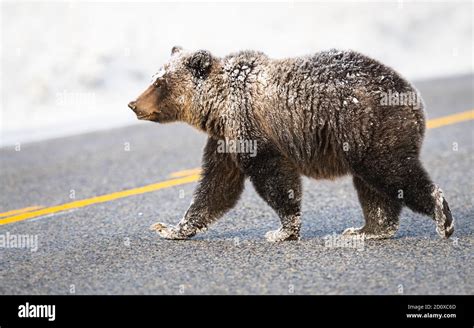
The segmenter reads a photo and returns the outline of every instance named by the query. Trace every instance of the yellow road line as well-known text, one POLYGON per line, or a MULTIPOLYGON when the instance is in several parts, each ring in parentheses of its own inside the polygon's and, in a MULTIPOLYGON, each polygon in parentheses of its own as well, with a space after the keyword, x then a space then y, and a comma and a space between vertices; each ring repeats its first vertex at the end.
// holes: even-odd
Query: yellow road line
POLYGON ((0 218, 18 214, 28 212, 42 208, 44 207, 42 206, 31 206, 25 208, 13 210, 1 213, 0 214, 0 218))
MULTIPOLYGON (((21 221, 40 216, 66 211, 72 209, 79 208, 95 204, 107 202, 118 199, 131 196, 167 188, 174 186, 181 185, 198 181, 200 177, 199 173, 202 169, 196 168, 172 173, 170 176, 176 179, 168 180, 161 182, 127 190, 67 203, 61 205, 44 208, 34 206, 16 210, 0 213, 0 217, 10 216, 0 220, 0 225, 21 221)), ((451 115, 430 120, 427 123, 427 128, 432 129, 440 127, 474 119, 474 110, 468 111, 451 115)))
POLYGON ((168 180, 161 182, 140 187, 104 195, 67 203, 38 210, 13 216, 0 220, 0 225, 3 225, 45 215, 83 207, 95 204, 107 202, 118 199, 128 197, 133 195, 137 195, 170 187, 189 183, 197 181, 200 176, 198 175, 192 175, 180 178, 168 180))
POLYGON ((177 178, 177 177, 181 177, 190 175, 199 174, 201 173, 201 168, 195 168, 193 169, 189 169, 176 172, 175 172, 171 174, 170 173, 170 177, 177 178))
POLYGON ((427 123, 427 128, 431 129, 453 124, 474 119, 474 109, 472 110, 455 114, 430 120, 427 123))

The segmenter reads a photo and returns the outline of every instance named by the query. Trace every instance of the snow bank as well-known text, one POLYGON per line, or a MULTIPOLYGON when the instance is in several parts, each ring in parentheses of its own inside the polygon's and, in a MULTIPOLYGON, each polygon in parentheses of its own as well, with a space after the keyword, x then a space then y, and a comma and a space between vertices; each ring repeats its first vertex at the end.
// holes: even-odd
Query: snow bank
POLYGON ((31 3, 10 2, 1 4, 2 34, 1 46, 2 83, 1 87, 2 97, 0 145, 5 145, 117 126, 136 123, 136 118, 126 105, 138 95, 149 83, 152 75, 169 56, 172 46, 180 45, 188 49, 208 49, 218 56, 242 49, 259 49, 274 57, 296 56, 334 47, 361 51, 390 65, 410 79, 419 79, 472 72, 472 3, 328 3, 121 3, 56 3, 31 3))

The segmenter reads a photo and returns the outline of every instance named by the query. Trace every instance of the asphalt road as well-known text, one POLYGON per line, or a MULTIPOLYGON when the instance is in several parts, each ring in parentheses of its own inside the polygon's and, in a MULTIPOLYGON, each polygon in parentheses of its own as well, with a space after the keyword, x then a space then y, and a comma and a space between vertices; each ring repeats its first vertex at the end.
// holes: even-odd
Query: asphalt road
MULTIPOLYGON (((147 228, 154 222, 176 223, 187 208, 195 183, 181 185, 63 212, 7 224, 0 225, 0 235, 37 235, 39 249, 0 248, 0 294, 344 294, 474 294, 474 269, 473 150, 473 120, 428 130, 424 145, 422 158, 433 179, 443 188, 456 221, 454 239, 440 240, 431 220, 406 210, 402 214, 400 231, 393 240, 366 241, 363 248, 325 248, 325 236, 342 232, 345 228, 363 225, 362 214, 349 177, 334 181, 304 180, 302 241, 272 244, 265 240, 264 233, 279 226, 277 217, 248 184, 238 205, 206 233, 188 241, 171 241, 161 239, 147 228)), ((184 125, 177 124, 160 126, 152 123, 144 123, 129 127, 22 145, 20 152, 8 147, 0 150, 1 212, 37 205, 47 207, 167 180, 172 172, 198 167, 205 136, 184 125)), ((426 101, 429 119, 474 109, 473 75, 415 83, 426 101)))

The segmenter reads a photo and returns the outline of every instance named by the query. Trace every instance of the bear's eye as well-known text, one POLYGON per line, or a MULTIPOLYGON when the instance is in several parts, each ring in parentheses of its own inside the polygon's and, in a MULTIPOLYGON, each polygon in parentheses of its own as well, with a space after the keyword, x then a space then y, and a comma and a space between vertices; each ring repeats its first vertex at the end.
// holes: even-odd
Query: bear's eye
POLYGON ((156 81, 153 83, 154 87, 159 87, 159 83, 156 81))

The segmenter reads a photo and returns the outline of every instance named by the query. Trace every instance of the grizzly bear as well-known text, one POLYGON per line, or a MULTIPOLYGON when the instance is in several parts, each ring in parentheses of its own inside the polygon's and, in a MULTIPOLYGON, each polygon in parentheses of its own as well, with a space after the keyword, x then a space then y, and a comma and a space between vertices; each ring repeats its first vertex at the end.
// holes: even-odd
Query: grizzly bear
POLYGON ((354 51, 329 50, 306 56, 283 59, 271 59, 263 53, 254 51, 242 51, 219 58, 204 50, 188 52, 179 47, 173 47, 170 59, 157 74, 152 84, 129 106, 140 119, 161 123, 183 121, 206 133, 208 137, 203 156, 202 175, 190 206, 179 223, 171 227, 161 223, 154 224, 151 228, 167 239, 186 239, 205 229, 235 205, 244 188, 244 181, 248 177, 257 192, 279 216, 282 227, 265 235, 269 241, 299 240, 301 224, 302 175, 318 179, 331 179, 351 174, 365 220, 363 228, 347 228, 342 235, 357 235, 372 239, 391 238, 398 229, 400 212, 404 206, 431 217, 440 236, 447 238, 454 232, 453 219, 447 202, 440 188, 432 182, 419 159, 425 128, 424 106, 415 88, 394 70, 373 59, 354 51), (254 147, 235 147, 236 143, 250 145, 254 147))

